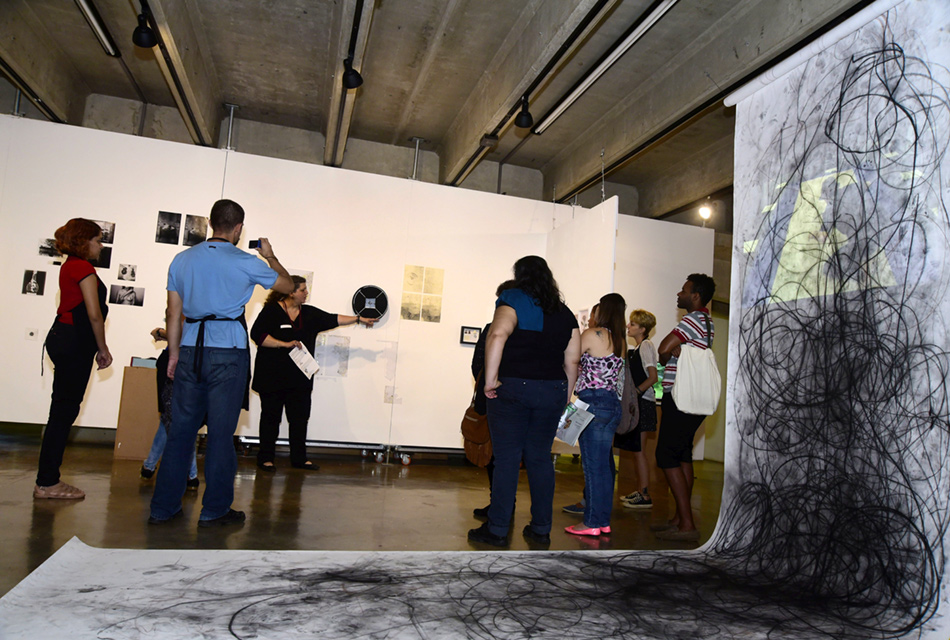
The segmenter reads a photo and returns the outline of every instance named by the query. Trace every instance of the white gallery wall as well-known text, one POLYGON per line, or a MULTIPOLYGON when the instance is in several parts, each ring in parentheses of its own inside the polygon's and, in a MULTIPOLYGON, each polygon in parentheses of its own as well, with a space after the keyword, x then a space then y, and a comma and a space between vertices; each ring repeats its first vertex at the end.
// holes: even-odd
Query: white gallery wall
MULTIPOLYGON (((247 213, 244 248, 248 239, 267 236, 285 268, 314 273, 310 303, 330 312, 350 315, 352 294, 362 285, 375 284, 388 292, 390 311, 375 328, 340 327, 329 334, 350 340, 346 375, 315 378, 309 440, 433 447, 460 447, 458 421, 474 387, 469 368, 473 347, 460 344, 460 326, 482 327, 492 317, 496 285, 510 277, 513 262, 528 253, 547 257, 572 309, 587 308, 613 287, 614 246, 618 222, 616 199, 585 209, 319 166, 0 116, 0 218, 11 241, 2 257, 4 289, 11 303, 0 309, 7 366, 0 375, 5 401, 0 406, 0 420, 42 424, 46 418, 52 379, 48 357, 45 376, 40 377, 41 343, 56 313, 58 269, 51 258, 38 254, 38 244, 69 218, 79 216, 116 223, 111 267, 97 270, 106 287, 116 283, 120 263, 137 265, 135 286, 146 289, 143 307, 111 306, 106 335, 116 363, 106 371, 94 373, 77 425, 115 428, 118 413, 123 369, 133 356, 156 357, 163 345, 153 343, 148 332, 163 322, 168 262, 184 247, 154 242, 158 211, 206 216, 216 198, 227 197, 242 203, 247 213), (406 321, 399 316, 405 265, 441 269, 444 275, 441 322, 406 321), (45 296, 21 294, 24 270, 47 272, 45 296)), ((689 236, 693 228, 656 222, 639 240, 645 252, 668 234, 689 236)), ((250 412, 243 413, 237 433, 256 435, 260 403, 252 392, 250 412)), ((258 289, 247 308, 249 325, 258 315, 266 292, 258 289)), ((712 233, 704 250, 711 266, 712 233)), ((663 270, 654 262, 651 279, 660 278, 663 270)))
MULTIPOLYGON (((676 306, 678 293, 690 273, 712 274, 715 232, 710 229, 637 217, 621 216, 617 233, 616 254, 615 290, 624 297, 629 312, 640 307, 656 315, 657 325, 650 339, 656 346, 676 326, 683 314, 676 306)), ((693 458, 702 460, 705 456, 705 430, 701 425, 694 443, 693 458)), ((721 368, 726 364, 722 359, 719 363, 721 368)))

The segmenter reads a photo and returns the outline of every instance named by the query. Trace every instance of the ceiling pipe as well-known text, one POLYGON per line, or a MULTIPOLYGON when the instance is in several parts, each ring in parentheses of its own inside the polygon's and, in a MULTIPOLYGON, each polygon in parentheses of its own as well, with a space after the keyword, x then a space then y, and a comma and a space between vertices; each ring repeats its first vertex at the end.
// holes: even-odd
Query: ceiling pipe
POLYGON ((363 78, 358 73, 367 42, 374 11, 375 3, 371 1, 367 8, 364 0, 356 0, 352 24, 346 54, 340 64, 343 69, 341 74, 339 65, 333 83, 329 124, 324 153, 324 164, 328 166, 341 166, 357 94, 355 89, 362 84, 363 78))
POLYGON ((415 180, 417 179, 417 172, 419 156, 420 148, 420 143, 424 141, 424 139, 420 137, 412 137, 409 141, 414 142, 415 146, 415 150, 414 154, 412 174, 410 179, 415 180))
MULTIPOLYGON (((487 136, 497 138, 508 123, 522 108, 523 102, 536 88, 540 86, 551 72, 572 49, 596 18, 614 0, 600 0, 585 16, 548 62, 535 77, 515 103, 501 120, 487 136)), ((485 155, 485 150, 480 144, 479 149, 474 152, 455 176, 445 183, 449 186, 458 186, 485 155)))
POLYGON ((595 184, 604 177, 608 176, 668 136, 672 134, 708 109, 723 101, 726 97, 768 70, 778 65, 840 25, 876 1, 877 0, 863 0, 858 3, 801 41, 795 46, 760 65, 672 123, 633 149, 627 152, 601 169, 597 174, 581 182, 554 202, 564 204, 575 195, 581 193, 595 184))
POLYGON ((651 10, 642 14, 598 61, 589 72, 572 86, 570 90, 556 101, 554 106, 539 120, 537 125, 532 131, 539 136, 549 127, 638 41, 676 4, 679 0, 661 0, 654 4, 651 10))
POLYGON ((181 74, 174 64, 169 53, 160 28, 150 8, 147 0, 140 0, 142 13, 155 36, 160 55, 156 54, 156 59, 177 104, 185 125, 194 141, 201 146, 210 146, 210 141, 206 140, 195 114, 195 110, 189 102, 181 80, 181 74))

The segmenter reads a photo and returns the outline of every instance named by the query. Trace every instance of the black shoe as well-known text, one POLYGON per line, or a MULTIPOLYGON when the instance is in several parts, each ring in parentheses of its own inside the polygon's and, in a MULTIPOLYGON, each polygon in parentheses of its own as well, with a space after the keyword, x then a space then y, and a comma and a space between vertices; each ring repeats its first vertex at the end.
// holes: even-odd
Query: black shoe
POLYGON ((155 473, 155 469, 147 469, 144 465, 141 467, 140 474, 141 478, 146 479, 151 479, 155 473))
POLYGON ((549 545, 551 542, 550 534, 541 534, 536 532, 532 529, 530 523, 524 527, 523 534, 524 538, 530 541, 538 544, 549 545))
POLYGON ((264 462, 258 461, 257 466, 258 468, 267 472, 276 472, 276 467, 275 465, 271 460, 268 465, 264 462))
POLYGON ((505 547, 509 546, 508 540, 506 536, 500 536, 491 533, 488 528, 488 523, 485 523, 476 529, 472 529, 468 531, 468 540, 486 544, 497 547, 505 547))
POLYGON ((315 464, 310 461, 307 461, 303 464, 291 464, 295 468, 314 471, 319 470, 319 465, 315 464))
POLYGON ((210 527, 241 523, 245 522, 246 516, 244 512, 230 509, 227 513, 217 518, 206 520, 199 520, 198 525, 200 527, 210 527))
POLYGON ((199 481, 198 477, 188 478, 186 485, 186 489, 192 491, 196 491, 199 487, 199 481))
POLYGON ((488 511, 491 505, 488 505, 482 508, 477 508, 473 510, 473 516, 477 518, 488 518, 488 511))
POLYGON ((151 525, 160 525, 168 523, 182 516, 184 511, 180 508, 176 513, 171 516, 167 518, 161 519, 150 516, 147 522, 151 525))

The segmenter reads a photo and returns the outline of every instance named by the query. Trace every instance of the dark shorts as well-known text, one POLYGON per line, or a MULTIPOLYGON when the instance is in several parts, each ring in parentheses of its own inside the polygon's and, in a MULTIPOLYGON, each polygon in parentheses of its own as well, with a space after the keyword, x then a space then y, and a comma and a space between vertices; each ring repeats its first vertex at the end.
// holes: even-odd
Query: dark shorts
POLYGON ((656 453, 657 467, 662 469, 679 467, 681 463, 692 463, 692 456, 693 440, 696 432, 706 416, 682 413, 677 407, 670 392, 665 392, 662 401, 662 424, 658 435, 656 453))
POLYGON ((614 446, 620 449, 633 452, 639 452, 642 450, 641 439, 641 434, 657 431, 657 418, 656 405, 654 400, 650 400, 639 397, 639 421, 636 427, 631 431, 625 434, 619 434, 615 437, 614 446))

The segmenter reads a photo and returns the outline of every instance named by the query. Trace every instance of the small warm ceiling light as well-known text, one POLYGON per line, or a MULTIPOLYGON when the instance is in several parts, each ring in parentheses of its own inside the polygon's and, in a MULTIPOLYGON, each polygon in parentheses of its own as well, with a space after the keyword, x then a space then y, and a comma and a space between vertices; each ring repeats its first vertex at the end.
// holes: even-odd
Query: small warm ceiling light
POLYGON ((700 217, 704 220, 708 220, 711 216, 712 212, 710 206, 704 205, 699 208, 699 213, 700 217))
POLYGON ((343 87, 348 90, 359 88, 363 83, 363 79, 359 72, 352 68, 352 62, 350 58, 344 60, 345 70, 343 74, 343 87))
POLYGON ((148 20, 144 14, 138 14, 138 24, 133 33, 132 40, 134 45, 143 48, 151 48, 157 45, 157 38, 154 32, 148 25, 148 20))
POLYGON ((529 111, 529 104, 527 95, 522 97, 522 105, 521 110, 515 118, 515 126, 524 129, 531 128, 533 125, 533 118, 529 111))

